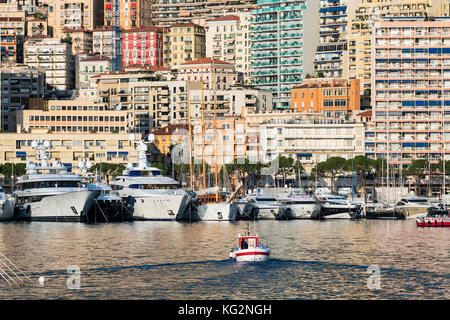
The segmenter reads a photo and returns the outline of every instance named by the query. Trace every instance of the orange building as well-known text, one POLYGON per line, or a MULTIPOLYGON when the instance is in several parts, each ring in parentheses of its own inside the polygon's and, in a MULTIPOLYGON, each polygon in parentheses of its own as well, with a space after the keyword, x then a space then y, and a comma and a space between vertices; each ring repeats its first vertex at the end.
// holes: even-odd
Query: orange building
POLYGON ((315 78, 313 79, 306 79, 301 85, 294 87, 291 91, 291 107, 301 112, 307 112, 322 113, 329 117, 339 117, 356 110, 360 110, 360 79, 335 79, 315 78))

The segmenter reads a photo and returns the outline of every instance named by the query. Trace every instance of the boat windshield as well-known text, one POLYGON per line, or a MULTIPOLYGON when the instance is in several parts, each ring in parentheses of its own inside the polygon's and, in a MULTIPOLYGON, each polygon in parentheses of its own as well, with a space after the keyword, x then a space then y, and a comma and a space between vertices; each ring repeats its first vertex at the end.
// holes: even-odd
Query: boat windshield
POLYGON ((147 177, 154 176, 160 176, 162 175, 161 171, 157 170, 149 170, 151 171, 143 170, 132 170, 128 172, 128 176, 143 176, 147 177))
POLYGON ((256 201, 276 201, 276 199, 274 198, 266 197, 268 198, 256 197, 256 201))
POLYGON ((30 189, 41 188, 77 188, 81 186, 81 183, 78 181, 40 181, 36 182, 31 182, 20 184, 17 185, 17 189, 20 190, 30 189))
POLYGON ((134 189, 177 189, 179 185, 175 184, 131 184, 129 187, 129 188, 134 189))
POLYGON ((408 199, 407 202, 414 203, 427 203, 429 202, 425 199, 408 199))

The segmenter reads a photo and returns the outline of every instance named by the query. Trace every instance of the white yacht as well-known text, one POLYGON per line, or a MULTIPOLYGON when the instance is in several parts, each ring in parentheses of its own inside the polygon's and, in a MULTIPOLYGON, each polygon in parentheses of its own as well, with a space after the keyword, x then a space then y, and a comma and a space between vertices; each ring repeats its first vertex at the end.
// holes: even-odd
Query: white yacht
POLYGON ((14 218, 18 220, 59 221, 63 222, 70 221, 84 221, 87 213, 93 205, 95 199, 99 194, 99 192, 89 190, 88 185, 84 183, 81 176, 68 172, 67 167, 63 166, 59 161, 49 162, 49 152, 45 150, 48 149, 50 145, 49 141, 40 141, 32 141, 32 147, 38 150, 38 158, 41 162, 37 165, 31 161, 27 162, 25 175, 18 178, 16 185, 16 190, 12 193, 16 199, 16 210, 14 218))
POLYGON ((248 217, 252 217, 254 219, 275 219, 279 220, 286 219, 294 219, 291 210, 287 210, 285 205, 277 201, 275 197, 266 196, 260 195, 255 196, 249 195, 248 198, 248 205, 244 209, 244 215, 248 217))
POLYGON ((0 187, 0 221, 9 220, 13 219, 14 211, 15 201, 12 197, 7 195, 4 191, 2 187, 0 187))
POLYGON ((315 195, 321 207, 319 211, 312 214, 310 218, 317 219, 348 219, 360 217, 361 207, 359 204, 355 204, 350 202, 346 197, 327 194, 317 194, 315 195))
MULTIPOLYGON (((132 220, 181 220, 184 216, 186 210, 191 200, 191 194, 180 187, 178 182, 172 178, 163 176, 161 170, 151 166, 147 161, 146 153, 147 149, 147 145, 154 137, 151 135, 148 142, 140 141, 137 142, 138 160, 137 167, 129 163, 122 176, 118 176, 114 180, 110 182, 112 189, 116 191, 119 196, 128 201, 132 198, 133 209, 132 220)), ((134 141, 134 136, 130 134, 130 140, 134 141)))
POLYGON ((294 218, 299 219, 310 219, 314 214, 318 214, 320 212, 321 206, 318 200, 311 195, 303 194, 297 194, 291 193, 286 196, 279 197, 278 201, 284 205, 291 210, 294 218))
POLYGON ((437 205, 430 202, 427 198, 419 197, 407 196, 409 197, 403 197, 399 198, 395 205, 395 208, 398 209, 401 214, 407 219, 415 219, 419 217, 424 217, 428 214, 428 209, 432 207, 437 207, 437 205))

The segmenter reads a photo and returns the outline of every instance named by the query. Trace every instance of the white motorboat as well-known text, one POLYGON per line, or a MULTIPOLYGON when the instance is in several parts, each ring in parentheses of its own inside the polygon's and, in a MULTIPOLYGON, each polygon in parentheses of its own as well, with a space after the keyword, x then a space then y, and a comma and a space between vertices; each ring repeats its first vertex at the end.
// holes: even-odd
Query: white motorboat
POLYGON ((260 220, 269 219, 275 219, 279 220, 286 219, 292 219, 293 217, 291 210, 287 210, 286 206, 279 202, 274 197, 258 195, 259 196, 250 196, 249 194, 248 199, 249 204, 244 208, 244 215, 249 217, 253 217, 253 219, 262 219, 260 220))
POLYGON ((234 259, 238 262, 264 262, 269 260, 270 254, 271 252, 267 245, 267 241, 264 245, 264 240, 257 235, 259 234, 251 235, 248 231, 247 235, 243 235, 239 234, 236 245, 232 249, 230 253, 230 258, 234 259))
POLYGON ((95 190, 90 190, 88 185, 82 182, 83 178, 81 176, 68 172, 68 168, 62 165, 59 161, 49 162, 49 152, 45 150, 50 146, 49 141, 32 141, 32 147, 38 150, 38 158, 41 164, 36 164, 31 161, 27 162, 25 175, 18 178, 16 185, 16 190, 12 193, 16 199, 15 219, 20 220, 59 221, 84 221, 88 212, 92 206, 96 197, 101 193, 95 190))
POLYGON ((327 194, 317 194, 315 195, 321 207, 319 211, 312 214, 310 218, 317 219, 349 219, 356 218, 360 217, 361 205, 352 203, 345 197, 327 194))
POLYGON ((398 209, 401 214, 407 219, 416 219, 419 217, 426 217, 429 208, 437 208, 437 204, 431 203, 427 198, 421 197, 414 197, 408 196, 410 197, 403 197, 399 198, 395 205, 395 208, 398 209))
POLYGON ((15 199, 5 193, 2 187, 0 187, 0 221, 11 220, 13 217, 14 213, 15 199))
MULTIPOLYGON (((185 217, 185 213, 191 199, 191 194, 180 187, 177 181, 169 177, 163 176, 161 170, 150 166, 146 158, 147 145, 154 137, 150 136, 148 142, 140 141, 137 142, 138 160, 136 167, 129 163, 121 176, 116 177, 110 184, 112 188, 119 196, 133 204, 132 220, 183 220, 185 217)), ((134 141, 134 136, 130 135, 130 140, 134 141)))
POLYGON ((311 195, 303 194, 297 194, 291 193, 284 197, 279 198, 278 201, 284 205, 289 209, 290 209, 292 213, 294 218, 299 219, 310 219, 314 214, 318 214, 320 212, 321 206, 317 199, 311 195))

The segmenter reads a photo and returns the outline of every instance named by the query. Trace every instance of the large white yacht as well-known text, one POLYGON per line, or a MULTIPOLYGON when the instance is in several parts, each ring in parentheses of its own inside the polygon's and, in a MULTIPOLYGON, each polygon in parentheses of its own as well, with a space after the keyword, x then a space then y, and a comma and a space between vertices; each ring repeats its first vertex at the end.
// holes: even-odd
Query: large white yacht
MULTIPOLYGON (((151 134, 147 142, 141 141, 136 141, 138 154, 138 162, 136 166, 129 163, 121 176, 116 177, 110 184, 113 190, 115 190, 119 196, 125 199, 133 204, 133 209, 132 220, 181 220, 191 200, 191 194, 181 188, 178 182, 172 178, 163 176, 161 170, 151 166, 147 161, 146 150, 147 152, 147 145, 154 138, 151 134)), ((134 141, 134 135, 130 135, 130 140, 134 141)))
POLYGON ((315 195, 320 205, 320 210, 313 213, 311 218, 316 219, 349 219, 356 218, 360 217, 361 205, 350 202, 346 197, 333 195, 329 194, 319 194, 321 193, 315 195))
POLYGON ((45 150, 50 147, 49 141, 40 141, 32 141, 32 147, 38 150, 38 159, 41 163, 37 164, 28 160, 26 167, 26 174, 18 178, 16 185, 16 190, 12 193, 16 199, 16 208, 14 218, 18 220, 59 221, 63 222, 70 221, 84 221, 87 213, 90 209, 99 193, 98 191, 90 191, 87 184, 82 181, 82 177, 73 173, 68 172, 68 168, 64 166, 58 161, 49 162, 49 152, 45 150))
POLYGON ((1 221, 5 220, 9 220, 13 218, 14 213, 15 199, 7 195, 4 191, 2 187, 0 187, 0 219, 1 221))
POLYGON ((420 197, 408 196, 399 198, 395 205, 395 208, 398 209, 401 214, 407 219, 415 219, 419 217, 423 217, 427 215, 429 208, 433 207, 437 208, 437 204, 432 203, 426 198, 420 197))
POLYGON ((281 195, 278 199, 279 202, 285 205, 288 209, 292 210, 294 218, 299 219, 309 219, 315 214, 320 213, 321 206, 318 200, 311 195, 291 193, 287 195, 281 195))

